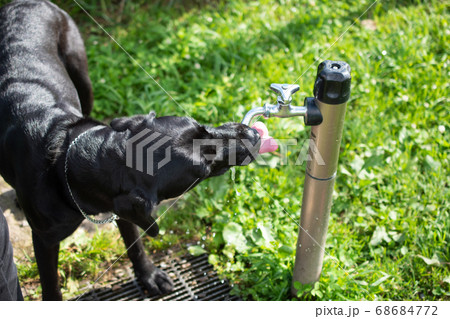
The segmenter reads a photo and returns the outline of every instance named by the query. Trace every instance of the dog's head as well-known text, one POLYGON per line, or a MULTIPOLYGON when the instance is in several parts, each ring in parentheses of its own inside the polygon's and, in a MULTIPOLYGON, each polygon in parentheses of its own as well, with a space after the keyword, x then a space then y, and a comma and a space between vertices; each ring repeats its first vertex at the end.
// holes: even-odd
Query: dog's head
POLYGON ((151 216, 152 208, 162 200, 179 196, 183 194, 206 178, 223 174, 232 166, 247 165, 256 158, 261 143, 260 136, 256 130, 240 123, 228 123, 218 127, 210 127, 201 125, 191 118, 168 116, 157 118, 153 112, 148 115, 139 115, 131 117, 114 119, 111 123, 111 127, 116 131, 125 133, 126 142, 124 158, 127 168, 121 182, 122 194, 116 198, 114 204, 116 214, 125 219, 136 224, 145 230, 151 236, 156 236, 159 228, 151 216))

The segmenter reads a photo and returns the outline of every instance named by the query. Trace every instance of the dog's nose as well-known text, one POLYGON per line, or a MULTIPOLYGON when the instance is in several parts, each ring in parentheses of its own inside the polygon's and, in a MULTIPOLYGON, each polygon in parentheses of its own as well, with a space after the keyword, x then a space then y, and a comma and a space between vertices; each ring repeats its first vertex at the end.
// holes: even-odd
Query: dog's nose
POLYGON ((257 142, 256 141, 261 138, 261 136, 257 130, 253 128, 250 128, 250 133, 253 140, 253 141, 257 142))

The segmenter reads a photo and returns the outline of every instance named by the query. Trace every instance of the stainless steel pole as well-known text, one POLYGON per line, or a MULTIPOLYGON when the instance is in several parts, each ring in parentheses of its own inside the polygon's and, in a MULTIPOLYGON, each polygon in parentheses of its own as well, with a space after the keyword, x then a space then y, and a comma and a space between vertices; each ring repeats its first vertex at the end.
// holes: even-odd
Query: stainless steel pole
MULTIPOLYGON (((347 63, 338 61, 324 61, 319 65, 314 88, 314 100, 322 115, 324 121, 319 125, 311 127, 309 152, 310 158, 307 164, 302 204, 301 218, 296 253, 296 259, 293 274, 293 283, 298 281, 303 284, 309 284, 318 281, 321 273, 328 225, 332 201, 332 197, 336 173, 347 102, 350 96, 351 69, 347 63)), ((295 295, 297 291, 292 284, 291 292, 295 295)))

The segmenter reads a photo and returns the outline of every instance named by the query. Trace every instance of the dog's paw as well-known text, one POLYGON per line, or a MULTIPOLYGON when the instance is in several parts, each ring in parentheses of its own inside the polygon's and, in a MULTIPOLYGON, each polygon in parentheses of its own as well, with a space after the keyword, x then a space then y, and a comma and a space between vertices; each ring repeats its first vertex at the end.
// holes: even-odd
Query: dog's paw
POLYGON ((139 279, 142 283, 147 291, 149 296, 155 296, 165 294, 171 292, 173 289, 173 282, 165 272, 158 268, 155 268, 150 274, 142 276, 139 279))

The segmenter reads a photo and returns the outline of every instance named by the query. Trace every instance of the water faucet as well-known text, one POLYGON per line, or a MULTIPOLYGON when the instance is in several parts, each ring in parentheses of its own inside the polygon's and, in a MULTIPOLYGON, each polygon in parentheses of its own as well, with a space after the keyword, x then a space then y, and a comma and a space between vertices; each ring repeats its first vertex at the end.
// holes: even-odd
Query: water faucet
POLYGON ((347 103, 350 97, 351 79, 351 68, 346 62, 325 60, 318 67, 313 93, 314 97, 305 97, 304 106, 291 106, 292 95, 299 90, 299 86, 294 84, 271 84, 270 88, 278 94, 276 105, 268 104, 250 110, 245 116, 242 123, 248 125, 255 116, 260 115, 266 118, 275 117, 283 118, 297 116, 304 116, 305 125, 311 125, 310 141, 304 186, 295 262, 293 271, 291 291, 295 297, 298 293, 295 283, 312 284, 319 280, 322 270, 325 244, 332 201, 334 185, 336 179, 339 154, 340 149, 347 103))
POLYGON ((277 93, 277 100, 276 104, 270 104, 266 103, 263 107, 258 107, 251 110, 246 114, 241 124, 249 125, 252 119, 257 116, 262 116, 266 119, 272 117, 285 118, 297 116, 304 116, 305 125, 319 125, 322 121, 322 116, 314 101, 314 98, 306 98, 303 106, 295 106, 291 105, 292 95, 299 90, 299 85, 295 84, 282 84, 272 83, 269 88, 277 93))

